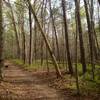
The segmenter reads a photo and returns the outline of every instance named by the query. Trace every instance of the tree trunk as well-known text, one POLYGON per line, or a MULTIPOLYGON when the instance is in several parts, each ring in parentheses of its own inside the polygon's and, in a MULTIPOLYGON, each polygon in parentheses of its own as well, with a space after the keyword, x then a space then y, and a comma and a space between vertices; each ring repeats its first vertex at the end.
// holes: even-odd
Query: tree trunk
MULTIPOLYGON (((45 29, 45 28, 44 25, 45 27, 44 22, 45 24, 44 20, 45 22, 44 17, 44 0, 43 1, 43 2, 41 10, 41 23, 42 29, 46 30, 45 29)), ((44 57, 43 52, 44 54, 43 50, 44 42, 42 35, 41 37, 41 67, 43 64, 43 60, 44 58, 43 55, 44 57)))
POLYGON ((33 9, 29 0, 27 0, 28 3, 31 9, 31 11, 33 15, 38 27, 39 27, 39 31, 40 30, 45 42, 48 49, 51 57, 55 66, 57 77, 62 77, 61 73, 59 68, 55 57, 53 53, 52 52, 50 45, 45 35, 45 34, 42 29, 37 17, 33 9))
POLYGON ((99 4, 100 6, 100 0, 98 0, 99 4))
POLYGON ((23 24, 24 26, 23 22, 22 25, 20 26, 22 26, 21 30, 22 34, 22 57, 25 65, 26 61, 26 42, 25 35, 24 28, 23 24))
POLYGON ((95 54, 97 51, 96 50, 94 37, 94 29, 95 31, 94 26, 93 13, 94 13, 93 2, 93 0, 91 0, 90 13, 91 22, 91 26, 92 34, 91 32, 92 36, 92 44, 93 42, 92 46, 93 45, 92 49, 93 53, 93 65, 92 69, 93 77, 92 77, 94 81, 95 74, 94 76, 95 66, 94 60, 95 62, 94 56, 95 58, 95 54))
POLYGON ((36 43, 37 39, 37 25, 35 21, 34 30, 34 38, 35 36, 34 41, 34 58, 36 64, 37 56, 37 41, 36 43))
POLYGON ((2 73, 3 61, 3 26, 2 23, 3 25, 2 14, 2 0, 0 0, 0 82, 2 79, 2 73))
POLYGON ((94 71, 93 70, 95 66, 94 67, 94 62, 93 49, 93 40, 92 42, 93 38, 92 40, 93 32, 92 34, 93 31, 91 29, 91 25, 90 18, 88 10, 88 8, 86 0, 84 0, 85 8, 87 21, 88 27, 88 32, 89 42, 90 50, 90 54, 91 58, 90 56, 91 60, 92 69, 93 75, 93 79, 94 77, 94 71))
MULTIPOLYGON (((78 70, 77 66, 78 68, 77 63, 77 41, 79 32, 78 31, 78 25, 77 21, 78 23, 76 14, 75 12, 75 16, 76 26, 76 31, 75 44, 75 77, 76 75, 75 79, 76 77, 76 82, 77 92, 78 96, 80 94, 79 81, 78 74, 78 70)), ((76 13, 76 8, 75 11, 76 13)))
MULTIPOLYGON (((15 19, 12 7, 9 0, 8 1, 7 3, 10 5, 8 7, 10 8, 11 12, 12 21, 15 33, 16 38, 17 50, 17 58, 20 58, 21 51, 20 50, 20 45, 18 37, 17 29, 16 26, 15 19)), ((6 1, 5 2, 6 4, 6 1)))
POLYGON ((99 31, 100 33, 100 9, 99 4, 97 4, 98 10, 98 21, 99 31))
POLYGON ((31 12, 30 5, 29 8, 29 19, 30 31, 30 40, 29 47, 30 45, 29 52, 29 65, 33 64, 32 63, 32 23, 31 12))
POLYGON ((70 74, 73 74, 73 69, 70 55, 69 46, 68 33, 68 29, 66 16, 66 12, 65 8, 66 10, 65 4, 65 0, 62 0, 62 4, 63 14, 63 18, 65 30, 65 34, 66 48, 67 54, 68 66, 70 74))
MULTIPOLYGON (((57 54, 57 59, 60 63, 60 56, 59 49, 59 45, 58 41, 57 32, 55 24, 55 22, 52 10, 51 5, 51 0, 49 0, 49 3, 50 15, 52 22, 53 31, 55 35, 56 44, 57 54)), ((53 34, 53 33, 52 32, 52 34, 53 34)))
POLYGON ((82 33, 83 35, 81 23, 80 13, 79 9, 80 11, 80 4, 79 0, 75 0, 76 12, 77 21, 78 25, 79 36, 80 46, 80 50, 81 60, 83 71, 83 75, 86 71, 86 67, 85 56, 85 52, 84 47, 83 38, 82 33))

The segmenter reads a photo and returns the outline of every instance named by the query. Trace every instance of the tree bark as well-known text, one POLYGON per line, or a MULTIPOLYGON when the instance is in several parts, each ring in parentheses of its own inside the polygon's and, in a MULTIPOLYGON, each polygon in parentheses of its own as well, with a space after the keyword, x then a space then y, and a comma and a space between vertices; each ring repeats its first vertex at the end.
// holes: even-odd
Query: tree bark
POLYGON ((63 14, 63 18, 65 31, 65 35, 66 47, 67 54, 68 66, 70 74, 73 74, 73 69, 70 55, 69 46, 68 33, 68 28, 67 24, 66 13, 65 0, 62 0, 62 4, 63 14))
MULTIPOLYGON (((56 44, 57 54, 57 59, 60 63, 60 58, 59 45, 58 41, 57 32, 55 24, 55 22, 52 10, 51 5, 51 0, 49 0, 49 3, 50 15, 52 23, 53 31, 55 35, 56 44)), ((52 32, 52 34, 53 34, 53 33, 52 32)))
POLYGON ((37 56, 37 41, 36 43, 37 39, 37 25, 35 20, 34 24, 35 22, 34 29, 34 38, 35 36, 34 41, 34 58, 36 64, 37 56))
POLYGON ((31 9, 31 11, 33 15, 38 27, 39 27, 39 31, 40 30, 45 42, 48 49, 51 57, 55 66, 57 77, 62 77, 61 73, 59 68, 55 57, 53 53, 52 52, 50 45, 45 35, 45 34, 42 29, 37 17, 33 9, 29 0, 27 0, 28 3, 31 9))
POLYGON ((32 63, 32 23, 31 12, 30 5, 29 8, 29 20, 30 32, 30 41, 29 46, 30 44, 29 53, 29 65, 33 64, 32 63))
MULTIPOLYGON (((76 14, 75 12, 75 17, 76 27, 76 31, 75 44, 75 74, 76 78, 75 76, 76 80, 77 93, 79 96, 80 92, 79 83, 78 72, 77 59, 77 43, 78 45, 77 41, 79 32, 78 31, 78 25, 77 21, 78 23, 76 14)), ((76 13, 76 8, 75 11, 76 13)))
POLYGON ((2 23, 3 25, 2 14, 2 0, 0 0, 0 82, 2 79, 2 73, 3 61, 3 26, 2 23))
MULTIPOLYGON (((45 23, 44 20, 45 22, 44 17, 44 13, 43 15, 44 11, 44 0, 43 1, 43 3, 41 9, 41 25, 43 30, 45 30, 45 26, 44 23, 45 23)), ((44 54, 43 50, 44 42, 43 37, 41 35, 41 67, 43 65, 43 61, 44 57, 43 58, 44 54)))
POLYGON ((99 4, 100 6, 100 0, 98 0, 99 4))
POLYGON ((13 26, 15 33, 16 38, 17 50, 17 58, 20 58, 21 51, 20 50, 20 45, 18 37, 18 34, 16 26, 15 19, 12 7, 9 0, 8 1, 7 3, 5 0, 4 1, 9 8, 10 8, 11 12, 11 14, 13 26))
POLYGON ((75 1, 76 13, 77 20, 78 26, 79 36, 80 46, 80 50, 81 60, 83 71, 83 75, 85 73, 87 69, 86 68, 85 54, 84 45, 83 41, 83 37, 82 33, 83 35, 82 28, 80 14, 80 10, 79 12, 80 8, 80 5, 79 0, 73 0, 75 1))

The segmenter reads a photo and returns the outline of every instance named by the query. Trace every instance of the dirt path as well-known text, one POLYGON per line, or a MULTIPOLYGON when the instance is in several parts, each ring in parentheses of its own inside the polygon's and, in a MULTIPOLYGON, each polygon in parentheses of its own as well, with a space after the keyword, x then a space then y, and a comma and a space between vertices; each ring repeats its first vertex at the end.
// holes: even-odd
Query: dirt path
POLYGON ((8 62, 9 67, 4 70, 4 80, 3 84, 2 82, 0 86, 4 88, 0 89, 0 93, 1 97, 0 100, 2 99, 3 100, 64 100, 59 94, 56 90, 51 88, 46 84, 45 83, 43 84, 39 78, 35 76, 32 76, 29 72, 24 70, 17 66, 13 65, 13 64, 8 62))

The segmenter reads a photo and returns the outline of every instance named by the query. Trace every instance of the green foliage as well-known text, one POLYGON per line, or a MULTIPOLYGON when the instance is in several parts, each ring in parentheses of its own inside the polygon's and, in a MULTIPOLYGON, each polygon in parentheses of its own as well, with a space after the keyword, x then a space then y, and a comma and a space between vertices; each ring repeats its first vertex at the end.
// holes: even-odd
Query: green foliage
MULTIPOLYGON (((41 64, 41 62, 42 61, 38 60, 37 61, 32 63, 31 65, 27 64, 23 64, 23 61, 18 59, 13 59, 15 60, 12 60, 15 64, 20 65, 26 69, 29 70, 37 71, 38 70, 46 70, 46 65, 47 67, 46 62, 45 60, 42 66, 41 64)), ((51 63, 51 65, 52 65, 52 64, 51 63)), ((49 66, 50 66, 50 65, 49 64, 49 66)), ((53 70, 53 67, 52 68, 53 70)))
MULTIPOLYGON (((79 80, 79 84, 82 91, 88 91, 86 92, 92 91, 99 92, 100 90, 100 66, 99 65, 95 65, 95 80, 92 80, 92 75, 91 71, 92 69, 91 64, 87 64, 87 71, 84 76, 82 73, 82 64, 78 63, 77 65, 78 69, 79 80)), ((75 79, 71 78, 70 79, 71 82, 72 80, 71 85, 70 84, 66 84, 65 87, 65 88, 76 89, 76 85, 75 81, 73 81, 75 79)), ((68 81, 68 76, 67 79, 68 81)))

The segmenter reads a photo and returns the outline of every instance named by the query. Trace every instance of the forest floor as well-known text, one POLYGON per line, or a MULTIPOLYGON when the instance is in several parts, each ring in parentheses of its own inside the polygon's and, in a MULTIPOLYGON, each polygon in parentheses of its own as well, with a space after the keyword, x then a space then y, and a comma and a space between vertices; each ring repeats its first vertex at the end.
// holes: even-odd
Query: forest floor
POLYGON ((75 95, 72 90, 69 89, 63 90, 58 89, 53 87, 51 83, 53 81, 56 79, 55 75, 52 73, 48 75, 47 74, 46 72, 35 72, 31 71, 31 72, 24 69, 17 65, 15 65, 12 63, 8 61, 8 62, 5 63, 8 65, 8 68, 5 68, 3 74, 4 74, 4 78, 3 82, 0 83, 0 100, 100 100, 100 98, 98 96, 94 98, 93 97, 95 96, 83 96, 85 95, 77 96, 75 95))

